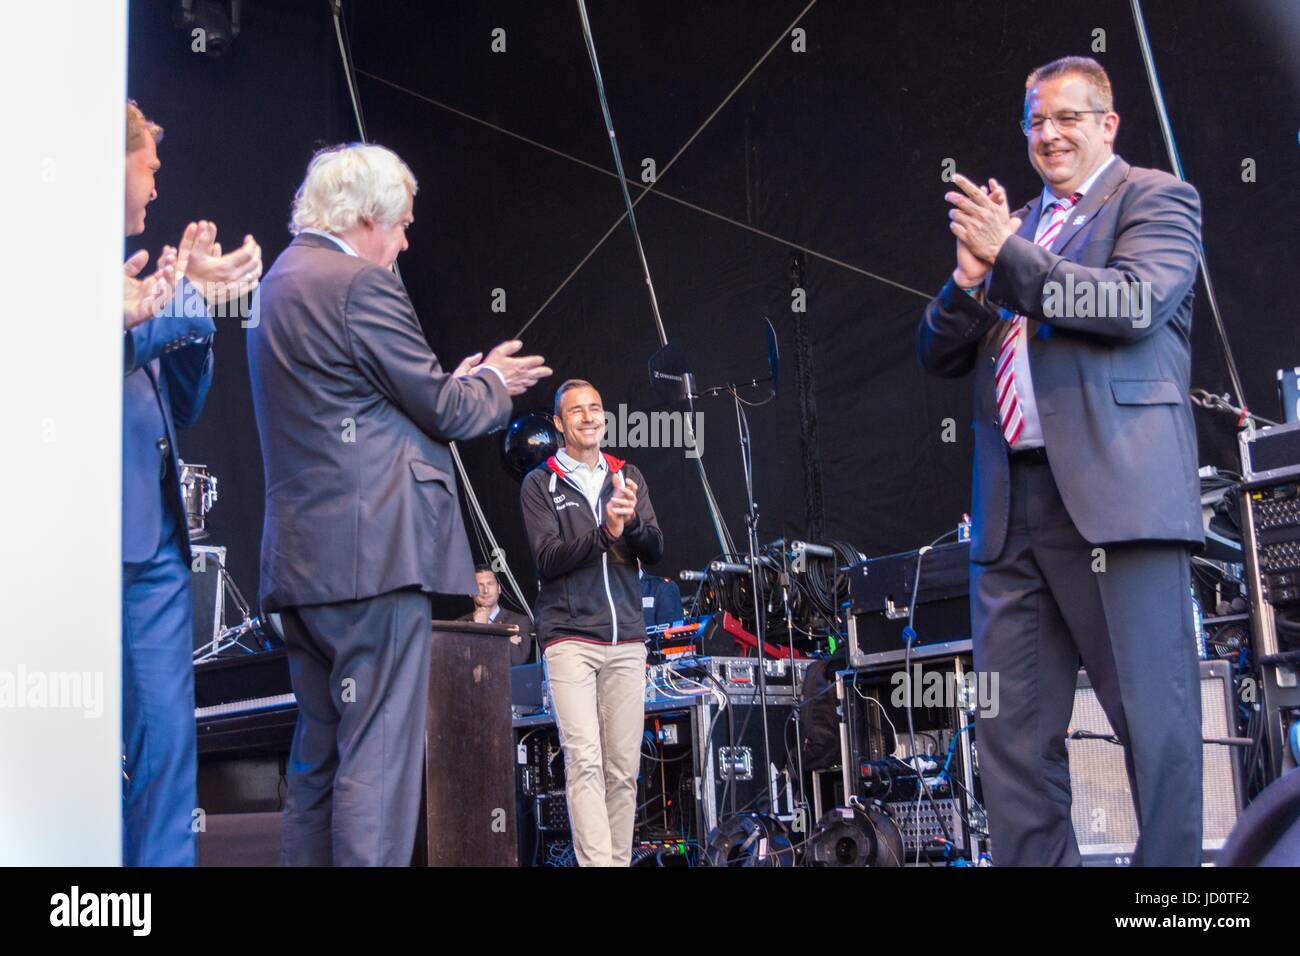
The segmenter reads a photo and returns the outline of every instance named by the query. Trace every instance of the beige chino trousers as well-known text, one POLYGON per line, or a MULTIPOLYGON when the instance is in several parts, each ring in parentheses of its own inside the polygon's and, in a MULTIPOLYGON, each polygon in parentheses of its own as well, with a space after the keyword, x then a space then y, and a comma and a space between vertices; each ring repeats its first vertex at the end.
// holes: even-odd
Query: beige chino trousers
POLYGON ((630 865, 644 717, 646 647, 643 641, 606 645, 566 639, 548 647, 544 655, 551 698, 565 759, 566 795, 576 858, 581 867, 630 865))

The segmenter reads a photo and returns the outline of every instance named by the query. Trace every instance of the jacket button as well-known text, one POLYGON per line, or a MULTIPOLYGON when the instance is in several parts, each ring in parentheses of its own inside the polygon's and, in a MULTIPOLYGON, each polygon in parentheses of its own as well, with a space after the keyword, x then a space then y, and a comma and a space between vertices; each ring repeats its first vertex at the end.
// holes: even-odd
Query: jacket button
POLYGON ((166 456, 169 451, 169 441, 165 436, 158 439, 156 443, 156 447, 162 455, 166 456))

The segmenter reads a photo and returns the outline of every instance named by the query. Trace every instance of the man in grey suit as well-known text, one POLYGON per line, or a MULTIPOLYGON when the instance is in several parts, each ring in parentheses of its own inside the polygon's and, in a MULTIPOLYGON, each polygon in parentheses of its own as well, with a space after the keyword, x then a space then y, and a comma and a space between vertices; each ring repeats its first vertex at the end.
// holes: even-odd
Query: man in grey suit
POLYGON ((261 564, 261 597, 264 611, 280 611, 299 716, 293 742, 282 830, 283 865, 409 865, 418 819, 430 652, 431 593, 465 594, 475 584, 448 443, 501 429, 509 418, 511 399, 550 373, 539 356, 518 356, 518 340, 466 359, 448 375, 430 349, 403 285, 390 269, 406 242, 417 184, 407 165, 386 148, 357 144, 324 150, 314 157, 294 201, 291 242, 264 279, 259 308, 247 334, 251 382, 265 471, 266 505, 261 564))
POLYGON ((1199 681, 1188 589, 1190 549, 1202 542, 1195 433, 1188 401, 1191 311, 1200 237, 1200 201, 1194 188, 1161 171, 1131 167, 1112 152, 1119 121, 1106 72, 1092 59, 1071 57, 1043 66, 1028 76, 1023 124, 1031 163, 1045 183, 1042 195, 1013 214, 996 179, 979 188, 962 176, 948 196, 958 267, 925 312, 917 333, 923 368, 941 377, 976 373, 971 597, 975 668, 1000 674, 1000 710, 978 724, 978 754, 995 864, 1076 865, 1081 861, 1071 821, 1071 792, 1065 738, 1080 660, 1123 746, 1141 835, 1132 862, 1150 865, 1197 865, 1201 850, 1201 746, 1199 681))

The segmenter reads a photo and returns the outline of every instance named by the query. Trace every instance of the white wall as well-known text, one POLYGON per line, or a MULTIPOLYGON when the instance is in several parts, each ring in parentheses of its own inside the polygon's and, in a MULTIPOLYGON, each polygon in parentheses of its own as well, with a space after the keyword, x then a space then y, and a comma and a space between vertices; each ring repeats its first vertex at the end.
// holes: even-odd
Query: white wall
POLYGON ((0 151, 0 185, 3 189, 3 327, 0 331, 0 667, 0 864, 118 865, 121 857, 120 617, 121 323, 126 0, 59 0, 5 5, 0 35, 0 89, 4 89, 4 143, 0 151), (38 696, 42 683, 52 688, 59 675, 68 675, 63 702, 38 696))

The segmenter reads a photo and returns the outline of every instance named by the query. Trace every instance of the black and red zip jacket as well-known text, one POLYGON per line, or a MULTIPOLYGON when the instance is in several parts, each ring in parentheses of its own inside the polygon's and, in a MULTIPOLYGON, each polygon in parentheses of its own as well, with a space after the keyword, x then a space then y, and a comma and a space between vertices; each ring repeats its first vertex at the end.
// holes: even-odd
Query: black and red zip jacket
POLYGON ((608 468, 596 508, 592 507, 580 487, 568 477, 563 466, 554 455, 526 476, 521 488, 521 505, 530 547, 541 584, 534 612, 536 633, 543 648, 559 641, 574 640, 607 645, 646 640, 637 560, 648 567, 658 562, 662 553, 662 537, 642 474, 635 467, 611 455, 602 453, 608 468), (638 486, 636 512, 617 539, 605 527, 605 507, 615 491, 615 475, 620 472, 624 480, 633 480, 638 486))

